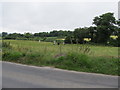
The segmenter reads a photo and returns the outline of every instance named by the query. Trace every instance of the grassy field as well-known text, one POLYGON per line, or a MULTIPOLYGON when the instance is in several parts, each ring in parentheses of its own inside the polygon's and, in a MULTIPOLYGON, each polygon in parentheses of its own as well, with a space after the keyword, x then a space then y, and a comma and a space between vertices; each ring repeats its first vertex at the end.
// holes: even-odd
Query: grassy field
POLYGON ((105 74, 118 75, 118 48, 116 47, 102 46, 84 45, 75 45, 77 44, 72 45, 68 44, 64 45, 53 45, 53 43, 49 42, 28 41, 16 40, 6 40, 3 42, 10 42, 10 45, 4 47, 4 44, 3 47, 3 53, 2 53, 4 62, 5 61, 8 61, 20 63, 33 65, 42 66, 48 66, 60 68, 72 70, 87 72, 101 73, 105 74))

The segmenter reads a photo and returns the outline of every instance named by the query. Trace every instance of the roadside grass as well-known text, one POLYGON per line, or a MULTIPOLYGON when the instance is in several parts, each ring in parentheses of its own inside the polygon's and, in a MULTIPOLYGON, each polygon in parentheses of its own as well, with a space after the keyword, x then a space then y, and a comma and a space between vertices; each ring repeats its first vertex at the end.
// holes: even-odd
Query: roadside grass
POLYGON ((118 75, 118 60, 117 58, 113 58, 97 57, 91 57, 84 54, 80 54, 76 53, 75 55, 75 53, 71 53, 71 54, 66 55, 68 56, 58 58, 55 62, 54 60, 53 63, 55 63, 55 65, 57 68, 61 68, 66 69, 79 71, 88 72, 98 73, 107 74, 114 75, 118 75))
POLYGON ((7 61, 19 63, 31 65, 40 66, 48 66, 65 69, 70 70, 80 71, 85 72, 89 72, 106 74, 113 75, 118 75, 119 66, 118 53, 118 48, 116 47, 101 46, 85 45, 74 45, 76 44, 70 45, 53 45, 53 43, 47 42, 30 41, 12 40, 5 40, 4 42, 9 42, 11 43, 7 46, 3 47, 2 58, 3 56, 3 61, 7 61))

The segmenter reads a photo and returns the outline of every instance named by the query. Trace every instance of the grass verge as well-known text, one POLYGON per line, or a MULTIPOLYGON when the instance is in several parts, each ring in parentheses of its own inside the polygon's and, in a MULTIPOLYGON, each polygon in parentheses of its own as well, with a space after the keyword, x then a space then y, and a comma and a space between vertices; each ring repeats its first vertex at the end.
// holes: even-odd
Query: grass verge
MULTIPOLYGON (((3 49, 2 56, 3 61, 15 62, 18 63, 30 65, 41 66, 50 66, 63 69, 79 71, 85 72, 89 72, 105 74, 110 75, 120 75, 118 72, 120 64, 119 61, 118 57, 114 57, 96 56, 91 56, 86 53, 71 51, 63 53, 57 52, 59 53, 51 53, 51 50, 49 50, 49 47, 48 47, 42 50, 34 50, 33 48, 27 47, 17 47, 19 46, 14 47, 15 45, 8 44, 4 43, 3 49)), ((85 48, 84 52, 85 51, 87 50, 89 50, 85 48)))

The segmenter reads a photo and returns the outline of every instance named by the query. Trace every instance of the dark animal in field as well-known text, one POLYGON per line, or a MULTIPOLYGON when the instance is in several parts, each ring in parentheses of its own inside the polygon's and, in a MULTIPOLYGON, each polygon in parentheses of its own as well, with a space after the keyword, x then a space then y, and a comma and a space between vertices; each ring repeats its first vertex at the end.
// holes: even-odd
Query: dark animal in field
POLYGON ((60 45, 60 43, 57 43, 57 45, 60 45))

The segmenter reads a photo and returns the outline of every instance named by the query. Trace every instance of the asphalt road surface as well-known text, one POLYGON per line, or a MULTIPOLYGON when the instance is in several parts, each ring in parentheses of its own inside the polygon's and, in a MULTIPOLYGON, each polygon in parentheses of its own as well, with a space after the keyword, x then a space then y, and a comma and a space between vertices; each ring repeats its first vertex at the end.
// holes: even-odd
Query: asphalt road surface
POLYGON ((117 88, 118 86, 118 77, 116 76, 106 75, 89 73, 79 72, 63 70, 54 68, 46 67, 40 67, 30 66, 19 64, 12 63, 6 62, 2 62, 2 88, 117 88))

